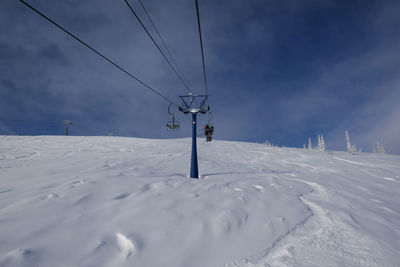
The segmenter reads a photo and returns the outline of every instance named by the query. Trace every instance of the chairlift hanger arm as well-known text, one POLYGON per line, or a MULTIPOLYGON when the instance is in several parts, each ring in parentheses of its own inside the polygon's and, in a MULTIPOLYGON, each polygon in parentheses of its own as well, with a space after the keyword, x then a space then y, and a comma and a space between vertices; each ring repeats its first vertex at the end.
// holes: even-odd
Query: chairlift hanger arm
POLYGON ((172 103, 170 103, 168 107, 168 114, 173 117, 174 117, 175 113, 172 113, 170 109, 171 109, 172 103))

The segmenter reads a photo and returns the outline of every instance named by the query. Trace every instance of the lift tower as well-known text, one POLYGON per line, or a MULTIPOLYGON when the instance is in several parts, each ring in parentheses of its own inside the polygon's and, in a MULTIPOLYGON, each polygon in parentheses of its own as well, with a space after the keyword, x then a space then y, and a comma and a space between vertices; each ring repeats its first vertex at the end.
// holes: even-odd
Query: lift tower
POLYGON ((65 130, 66 130, 65 135, 68 136, 69 134, 69 125, 72 125, 73 124, 71 120, 64 120, 65 130))
POLYGON ((192 146, 191 159, 190 178, 194 178, 199 179, 198 170, 197 147, 197 133, 196 135, 197 129, 197 113, 205 114, 210 109, 209 106, 205 106, 205 103, 209 95, 198 95, 190 93, 189 95, 179 97, 182 99, 182 104, 178 109, 185 114, 192 113, 192 146))

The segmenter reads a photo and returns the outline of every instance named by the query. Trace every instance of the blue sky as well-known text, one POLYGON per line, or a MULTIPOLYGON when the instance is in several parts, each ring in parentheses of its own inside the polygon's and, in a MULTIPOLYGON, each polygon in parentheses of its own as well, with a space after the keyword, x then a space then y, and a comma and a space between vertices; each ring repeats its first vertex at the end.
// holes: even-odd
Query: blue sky
MULTIPOLYGON (((324 134, 328 149, 345 150, 345 129, 349 131, 352 142, 367 152, 379 139, 388 152, 400 154, 400 52, 400 1, 341 1, 319 0, 296 1, 224 0, 199 0, 211 107, 216 139, 260 142, 267 140, 279 145, 301 147, 311 137, 315 143, 318 132, 324 134)), ((181 131, 172 133, 165 131, 168 103, 136 82, 40 17, 18 1, 2 0, 0 6, 0 134, 63 134, 63 119, 71 119, 74 123, 70 131, 72 135, 106 135, 111 132, 116 135, 155 138, 190 137, 190 117, 178 114, 182 127, 181 131)), ((178 95, 185 94, 185 90, 122 0, 53 0, 30 0, 31 4, 132 73, 168 97, 178 102, 178 95)), ((142 0, 159 29, 194 92, 204 93, 200 50, 196 22, 194 0, 142 0)), ((149 26, 138 3, 131 1, 134 8, 149 26)), ((200 125, 204 125, 206 118, 200 117, 200 125)))

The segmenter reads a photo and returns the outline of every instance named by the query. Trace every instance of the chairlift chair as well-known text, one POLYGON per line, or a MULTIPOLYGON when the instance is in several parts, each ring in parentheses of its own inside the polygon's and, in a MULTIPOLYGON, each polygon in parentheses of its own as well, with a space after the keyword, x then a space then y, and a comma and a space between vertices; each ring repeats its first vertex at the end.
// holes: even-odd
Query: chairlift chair
POLYGON ((212 121, 213 116, 211 112, 209 110, 208 114, 209 118, 208 119, 208 123, 207 121, 206 128, 208 125, 208 129, 210 129, 208 135, 206 131, 206 134, 205 132, 206 142, 211 142, 212 140, 212 136, 214 132, 214 127, 211 121, 212 121))
POLYGON ((166 124, 167 130, 172 131, 178 131, 180 128, 180 123, 179 121, 175 121, 175 117, 173 115, 172 117, 172 121, 170 121, 166 124))
POLYGON ((170 131, 178 131, 180 128, 180 123, 179 121, 175 121, 175 113, 171 113, 170 109, 172 104, 170 104, 168 108, 168 113, 172 119, 172 121, 168 121, 166 125, 167 130, 170 131))

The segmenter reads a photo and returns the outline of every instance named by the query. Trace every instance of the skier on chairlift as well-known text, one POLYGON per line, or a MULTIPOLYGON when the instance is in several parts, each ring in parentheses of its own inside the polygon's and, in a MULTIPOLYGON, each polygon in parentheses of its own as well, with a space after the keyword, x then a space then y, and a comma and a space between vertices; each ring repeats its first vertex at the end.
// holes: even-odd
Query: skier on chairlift
POLYGON ((212 140, 212 136, 214 129, 214 127, 209 125, 210 124, 206 124, 204 128, 206 139, 207 142, 211 142, 212 140))

